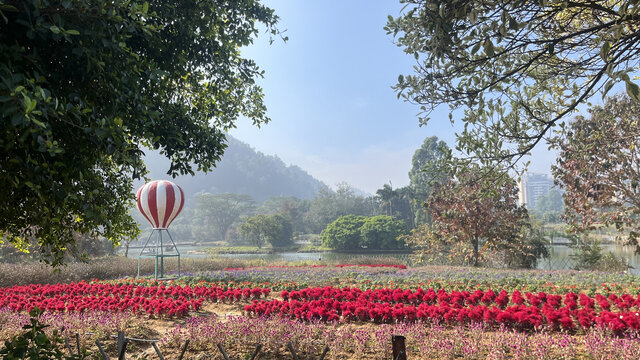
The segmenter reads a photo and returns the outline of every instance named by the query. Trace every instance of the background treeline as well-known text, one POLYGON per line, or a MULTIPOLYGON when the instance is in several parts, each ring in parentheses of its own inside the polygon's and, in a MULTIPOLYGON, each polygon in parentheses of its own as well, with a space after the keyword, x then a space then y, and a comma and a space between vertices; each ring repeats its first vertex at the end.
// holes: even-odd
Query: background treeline
MULTIPOLYGON (((366 251, 395 250, 418 250, 423 256, 427 248, 427 259, 441 261, 433 256, 444 257, 447 262, 476 264, 488 261, 489 250, 508 249, 509 259, 501 262, 509 266, 535 266, 536 259, 546 253, 541 249, 545 242, 539 231, 533 228, 528 214, 521 208, 515 207, 515 196, 495 199, 492 204, 472 214, 459 210, 468 208, 468 203, 478 203, 487 198, 481 194, 467 198, 452 198, 440 204, 431 201, 444 191, 448 194, 460 193, 461 178, 453 179, 439 164, 446 159, 450 148, 436 137, 428 137, 412 157, 408 186, 396 188, 390 183, 384 184, 374 194, 366 194, 342 182, 333 190, 296 167, 285 165, 280 159, 257 152, 244 143, 231 138, 227 152, 218 169, 211 174, 176 179, 188 197, 183 210, 170 227, 176 243, 194 243, 220 247, 243 247, 287 249, 306 243, 309 250, 366 251), (477 234, 467 233, 463 224, 447 224, 448 219, 489 218, 502 203, 520 212, 512 227, 505 226, 506 212, 501 216, 496 226, 507 230, 500 232, 490 227, 477 234), (438 209, 446 205, 445 215, 438 209)), ((75 256, 86 254, 98 256, 115 253, 109 241, 79 235, 71 252, 75 256)), ((534 216, 548 222, 559 222, 562 212, 562 196, 556 191, 551 191, 539 204, 534 216)), ((142 230, 141 236, 131 241, 123 240, 121 245, 127 255, 131 246, 148 238, 152 228, 135 208, 130 212, 142 230)), ((17 257, 15 249, 3 246, 1 257, 17 257)), ((159 170, 158 163, 150 162, 152 173, 159 170)), ((508 191, 515 191, 514 182, 508 191)), ((461 192, 471 194, 470 188, 461 192)))
MULTIPOLYGON (((366 240, 345 246, 323 239, 323 246, 340 250, 353 249, 398 249, 403 247, 395 237, 429 221, 428 212, 424 205, 429 195, 434 177, 443 177, 443 175, 425 170, 428 164, 441 158, 446 144, 435 137, 429 137, 413 156, 410 176, 410 185, 394 189, 391 183, 382 185, 375 195, 368 195, 346 183, 339 183, 334 190, 305 174, 303 183, 289 186, 287 182, 281 183, 283 196, 278 194, 273 183, 297 167, 286 167, 279 159, 256 152, 245 144, 233 139, 219 168, 212 174, 200 179, 205 182, 181 183, 182 179, 175 180, 188 192, 197 189, 203 189, 189 197, 181 215, 170 226, 177 242, 220 243, 226 245, 250 245, 261 246, 279 242, 279 245, 285 245, 291 241, 279 240, 267 241, 270 237, 265 234, 256 235, 257 219, 264 223, 266 218, 255 218, 259 215, 271 216, 278 215, 280 222, 286 221, 286 229, 291 228, 291 239, 307 234, 319 234, 326 230, 328 225, 345 216, 372 217, 380 221, 379 215, 384 215, 396 224, 402 224, 401 232, 390 231, 383 240, 366 240), (245 189, 243 182, 257 181, 264 180, 269 186, 264 187, 254 182, 250 188, 253 192, 239 193, 228 189, 245 189), (315 194, 308 198, 291 194, 302 187, 315 194), (250 231, 246 222, 254 223, 254 229, 250 231), (219 189, 228 190, 220 194, 219 189)), ((136 210, 131 212, 144 231, 138 239, 146 239, 151 229, 144 219, 136 210)), ((295 182, 293 177, 289 177, 290 182, 295 182)))

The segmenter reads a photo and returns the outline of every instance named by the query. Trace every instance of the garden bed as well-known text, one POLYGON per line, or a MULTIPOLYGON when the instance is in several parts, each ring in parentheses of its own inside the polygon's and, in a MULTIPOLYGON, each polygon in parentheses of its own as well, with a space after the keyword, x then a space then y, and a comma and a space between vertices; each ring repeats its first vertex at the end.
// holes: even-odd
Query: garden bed
MULTIPOLYGON (((432 359, 448 358, 493 359, 505 358, 540 359, 570 358, 575 359, 608 358, 633 359, 640 353, 640 299, 637 277, 620 274, 570 272, 510 271, 439 267, 404 268, 396 265, 374 266, 283 266, 253 267, 248 265, 195 274, 176 281, 162 282, 139 279, 20 286, 0 288, 0 341, 19 333, 29 318, 27 311, 36 305, 46 311, 40 318, 52 328, 64 329, 63 335, 69 337, 79 333, 84 344, 94 350, 95 338, 110 346, 109 351, 116 351, 108 336, 123 330, 127 336, 159 339, 160 350, 170 358, 179 352, 186 340, 190 341, 186 358, 201 359, 208 354, 222 359, 216 344, 222 344, 232 358, 243 358, 262 343, 262 359, 291 358, 287 344, 291 342, 300 358, 317 357, 329 345, 328 359, 390 359, 392 334, 405 336, 409 358, 432 359)), ((136 345, 132 350, 149 354, 155 350, 149 345, 136 345)))

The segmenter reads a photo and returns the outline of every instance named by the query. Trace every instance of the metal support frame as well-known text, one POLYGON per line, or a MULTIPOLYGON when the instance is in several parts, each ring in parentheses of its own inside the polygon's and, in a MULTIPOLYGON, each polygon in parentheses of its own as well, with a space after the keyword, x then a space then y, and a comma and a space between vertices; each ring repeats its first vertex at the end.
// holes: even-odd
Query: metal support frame
POLYGON ((180 254, 175 243, 172 238, 167 228, 154 228, 142 249, 138 257, 138 272, 137 276, 140 277, 140 266, 142 258, 155 258, 155 271, 154 278, 158 280, 169 279, 164 277, 164 258, 177 257, 178 263, 178 277, 181 277, 180 254), (174 254, 165 254, 164 250, 163 235, 162 237, 163 232, 166 232, 176 253, 174 254), (152 236, 157 232, 158 241, 155 242, 155 246, 149 246, 152 236), (158 275, 158 270, 160 271, 159 276, 158 275), (147 253, 144 253, 146 249, 147 253))

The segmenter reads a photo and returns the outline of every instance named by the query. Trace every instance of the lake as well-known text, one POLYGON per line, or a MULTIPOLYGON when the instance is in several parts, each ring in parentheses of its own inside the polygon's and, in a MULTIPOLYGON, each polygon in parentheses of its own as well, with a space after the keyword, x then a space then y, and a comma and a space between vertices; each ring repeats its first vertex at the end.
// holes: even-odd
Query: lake
MULTIPOLYGON (((321 253, 312 253, 284 252, 283 253, 267 254, 221 254, 216 256, 240 259, 263 259, 268 262, 275 261, 316 261, 320 259, 328 261, 347 263, 353 262, 359 258, 368 257, 366 258, 377 257, 386 258, 393 257, 410 264, 409 254, 369 253, 364 254, 348 253, 333 253, 329 252, 321 253)), ((569 269, 573 268, 574 261, 571 257, 575 250, 565 245, 552 245, 550 248, 550 257, 547 259, 541 259, 538 263, 538 269, 555 270, 569 269)), ((623 258, 627 260, 629 265, 633 267, 630 271, 633 274, 640 275, 640 255, 634 254, 634 250, 632 247, 617 245, 602 245, 604 251, 611 252, 615 255, 623 258)), ((205 258, 210 255, 200 252, 211 246, 185 245, 177 245, 182 258, 205 258)), ((139 250, 130 250, 130 257, 137 257, 139 250)))

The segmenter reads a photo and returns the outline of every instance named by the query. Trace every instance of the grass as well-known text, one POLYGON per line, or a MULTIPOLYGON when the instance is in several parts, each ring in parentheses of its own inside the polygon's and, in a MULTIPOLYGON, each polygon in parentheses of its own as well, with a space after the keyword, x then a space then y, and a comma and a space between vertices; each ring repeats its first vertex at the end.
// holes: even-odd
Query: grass
MULTIPOLYGON (((35 261, 26 261, 18 263, 0 263, 0 287, 5 287, 17 285, 66 283, 70 282, 87 281, 94 279, 101 280, 108 280, 135 276, 137 272, 137 258, 126 258, 122 256, 109 256, 105 257, 92 259, 87 262, 70 262, 57 268, 52 268, 46 264, 35 261)), ((305 261, 301 262, 269 261, 258 259, 236 259, 225 257, 213 257, 209 258, 193 259, 181 259, 181 273, 192 273, 223 270, 229 268, 251 267, 273 265, 297 265, 334 264, 338 262, 324 261, 305 261)), ((400 260, 392 257, 358 257, 349 262, 356 264, 401 264, 400 260)), ((141 263, 141 274, 148 275, 154 273, 154 259, 143 259, 141 263)), ((177 272, 177 262, 170 258, 165 263, 165 273, 177 272)))
MULTIPOLYGON (((32 261, 17 263, 0 263, 0 287, 4 287, 16 285, 41 284, 49 284, 75 282, 83 280, 87 281, 92 279, 107 280, 135 276, 137 272, 137 258, 127 258, 120 256, 110 256, 91 260, 87 262, 72 262, 54 269, 43 263, 32 261)), ((233 267, 240 267, 268 265, 262 260, 238 260, 230 258, 208 258, 204 259, 181 259, 181 272, 213 271, 233 267)), ((141 274, 154 274, 154 259, 143 259, 141 263, 141 274)), ((177 262, 170 259, 165 262, 165 273, 177 272, 177 262)))

